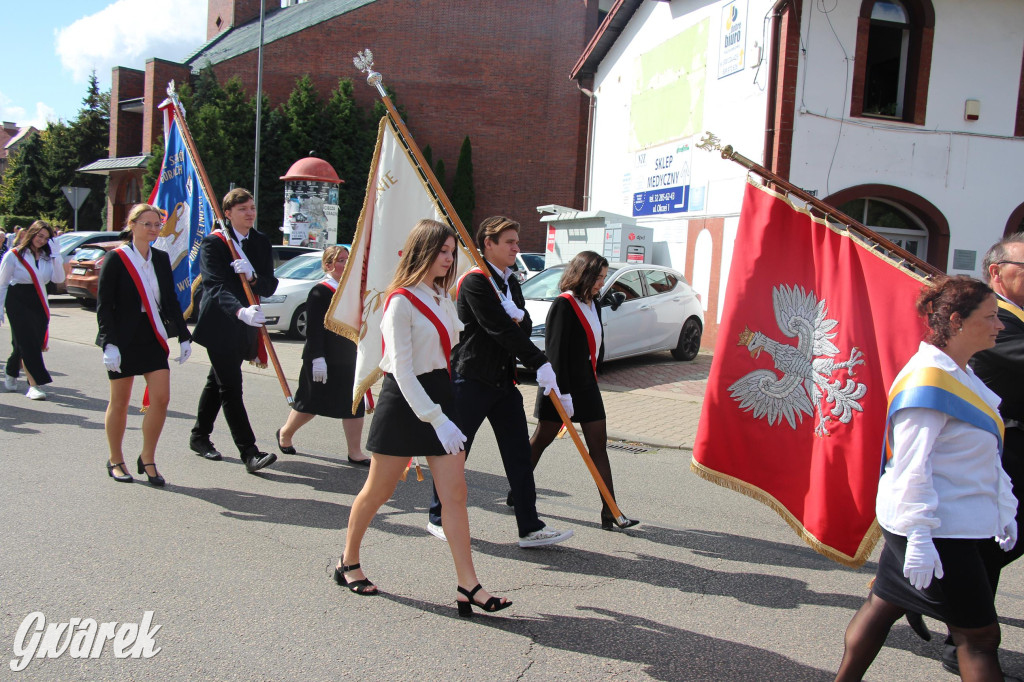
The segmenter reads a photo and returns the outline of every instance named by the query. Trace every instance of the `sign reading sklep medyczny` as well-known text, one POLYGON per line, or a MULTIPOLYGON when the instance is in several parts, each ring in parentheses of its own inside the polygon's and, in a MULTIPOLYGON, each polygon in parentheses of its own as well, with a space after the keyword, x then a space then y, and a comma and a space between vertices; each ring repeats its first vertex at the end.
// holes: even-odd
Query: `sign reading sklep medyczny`
POLYGON ((688 140, 674 143, 656 146, 634 153, 634 168, 631 174, 633 185, 633 216, 651 216, 684 212, 688 211, 688 200, 691 172, 692 150, 688 140))
POLYGON ((17 672, 23 671, 33 658, 58 658, 66 654, 75 659, 100 658, 108 640, 112 641, 112 647, 115 658, 151 658, 161 651, 161 647, 156 647, 154 637, 162 626, 151 627, 154 611, 145 611, 140 623, 124 622, 98 622, 91 618, 71 618, 68 622, 52 623, 47 624, 43 612, 29 613, 16 631, 13 652, 16 657, 10 661, 10 670, 17 672))

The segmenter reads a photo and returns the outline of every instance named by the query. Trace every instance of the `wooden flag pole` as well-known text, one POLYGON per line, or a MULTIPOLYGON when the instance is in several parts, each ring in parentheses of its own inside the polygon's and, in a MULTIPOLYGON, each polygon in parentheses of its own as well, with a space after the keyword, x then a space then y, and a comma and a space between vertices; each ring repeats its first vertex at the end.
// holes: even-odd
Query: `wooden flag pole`
MULTIPOLYGON (((194 141, 179 108, 177 97, 170 93, 175 117, 185 141, 185 146, 198 173, 203 190, 210 199, 210 203, 218 222, 222 227, 226 226, 224 215, 211 190, 211 185, 208 177, 195 151, 194 141)), ((290 407, 293 403, 293 396, 274 348, 265 325, 260 325, 258 332, 267 349, 267 353, 275 371, 286 400, 290 407)), ((244 275, 238 274, 249 306, 259 304, 244 275)), ((227 241, 233 260, 237 260, 239 255, 234 247, 233 240, 229 237, 227 241)))
MULTIPOLYGON (((367 83, 377 89, 391 120, 398 130, 400 139, 415 159, 419 170, 435 197, 441 204, 448 220, 456 230, 477 266, 486 273, 488 268, 473 239, 469 234, 426 160, 387 94, 382 84, 382 75, 373 69, 373 56, 371 50, 363 50, 353 60, 354 65, 362 72, 367 73, 367 83)), ((616 524, 623 528, 634 524, 620 512, 610 491, 604 482, 585 446, 567 414, 556 392, 552 391, 549 395, 559 414, 566 429, 571 435, 605 502, 614 516, 616 524)), ((492 278, 487 277, 498 296, 502 296, 492 278)))

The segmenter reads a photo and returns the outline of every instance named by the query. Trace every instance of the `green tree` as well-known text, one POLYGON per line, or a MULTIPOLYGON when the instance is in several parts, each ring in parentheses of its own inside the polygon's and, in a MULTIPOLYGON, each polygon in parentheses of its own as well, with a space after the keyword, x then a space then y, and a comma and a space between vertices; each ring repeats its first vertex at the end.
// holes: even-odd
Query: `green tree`
POLYGON ((351 242, 365 196, 366 181, 373 152, 375 137, 364 112, 355 103, 352 80, 343 77, 339 82, 326 106, 324 115, 327 146, 325 158, 336 170, 343 183, 339 188, 338 208, 338 242, 351 242))
POLYGON ((467 229, 472 229, 473 214, 475 207, 475 193, 473 185, 473 174, 471 144, 470 139, 467 135, 462 144, 454 176, 451 197, 452 206, 467 229))
POLYGON ((46 193, 42 175, 43 165, 43 132, 32 136, 10 157, 8 167, 0 187, 0 213, 42 217, 49 207, 45 201, 46 193))
MULTIPOLYGON (((283 143, 287 126, 280 106, 272 110, 265 92, 262 98, 260 151, 260 184, 257 211, 257 228, 275 243, 280 243, 282 239, 284 184, 280 177, 284 175, 294 160, 285 156, 283 143)), ((256 100, 255 95, 250 102, 255 112, 256 100)))
POLYGON ((298 79, 282 111, 287 129, 283 141, 286 153, 290 152, 294 161, 306 157, 312 152, 322 157, 326 146, 324 118, 324 106, 310 76, 304 75, 298 79))

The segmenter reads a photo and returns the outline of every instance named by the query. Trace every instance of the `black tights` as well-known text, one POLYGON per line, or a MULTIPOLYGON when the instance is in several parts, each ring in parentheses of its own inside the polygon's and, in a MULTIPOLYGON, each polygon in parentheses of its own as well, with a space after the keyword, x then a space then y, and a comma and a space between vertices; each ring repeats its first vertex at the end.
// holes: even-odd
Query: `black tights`
MULTIPOLYGON (((591 458, 614 499, 614 491, 612 477, 607 451, 607 440, 606 419, 579 424, 591 458)), ((542 454, 557 435, 562 423, 553 421, 539 420, 530 441, 532 458, 532 467, 535 469, 542 454)), ((602 519, 611 519, 613 515, 602 498, 602 508, 601 515, 602 519)))
MULTIPOLYGON (((848 682, 861 680, 883 645, 893 624, 906 613, 905 609, 890 603, 872 593, 851 621, 845 633, 845 650, 842 662, 836 677, 836 682, 848 682)), ((980 628, 963 628, 949 627, 957 647, 961 678, 968 682, 1002 682, 1003 677, 997 656, 1001 633, 997 622, 980 628)))

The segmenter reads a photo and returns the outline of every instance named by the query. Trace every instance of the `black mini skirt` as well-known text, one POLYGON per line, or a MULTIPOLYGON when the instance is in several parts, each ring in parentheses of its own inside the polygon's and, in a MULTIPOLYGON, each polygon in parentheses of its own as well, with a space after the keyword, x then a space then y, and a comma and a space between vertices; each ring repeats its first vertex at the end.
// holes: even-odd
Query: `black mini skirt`
POLYGON ((981 628, 997 622, 993 593, 989 583, 981 550, 982 543, 991 543, 992 539, 933 538, 943 569, 943 579, 934 578, 925 590, 917 590, 903 574, 907 542, 906 537, 893 534, 883 529, 885 544, 879 560, 873 592, 884 600, 907 610, 926 615, 958 628, 981 628))
MULTIPOLYGON (((375 454, 404 457, 445 455, 446 453, 430 423, 419 419, 408 404, 392 374, 386 374, 376 404, 369 429, 366 447, 368 451, 375 454)), ((438 369, 415 377, 432 401, 440 405, 445 416, 457 423, 454 396, 450 377, 446 369, 438 369)))
POLYGON ((109 380, 143 375, 153 371, 169 369, 168 354, 160 343, 150 323, 146 317, 141 317, 132 338, 128 343, 118 347, 121 355, 120 372, 107 372, 109 380))

